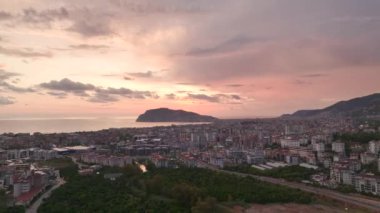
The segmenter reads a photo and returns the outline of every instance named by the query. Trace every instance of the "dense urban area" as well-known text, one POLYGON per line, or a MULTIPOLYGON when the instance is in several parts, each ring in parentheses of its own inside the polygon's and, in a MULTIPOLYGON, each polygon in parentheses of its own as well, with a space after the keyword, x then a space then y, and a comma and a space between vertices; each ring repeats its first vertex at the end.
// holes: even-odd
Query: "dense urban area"
MULTIPOLYGON (((309 204, 318 199, 309 188, 332 191, 340 194, 356 194, 364 199, 369 198, 375 201, 380 195, 380 122, 371 120, 357 120, 349 118, 297 119, 278 119, 223 120, 208 124, 190 125, 175 125, 163 127, 110 129, 91 132, 61 133, 49 134, 36 133, 4 134, 0 135, 0 212, 50 212, 68 212, 75 207, 78 212, 100 212, 106 209, 116 213, 128 209, 132 212, 205 212, 227 212, 237 206, 245 208, 252 203, 298 203, 309 204), (301 184, 295 187, 290 184, 301 184)), ((370 211, 380 206, 368 204, 370 211)))

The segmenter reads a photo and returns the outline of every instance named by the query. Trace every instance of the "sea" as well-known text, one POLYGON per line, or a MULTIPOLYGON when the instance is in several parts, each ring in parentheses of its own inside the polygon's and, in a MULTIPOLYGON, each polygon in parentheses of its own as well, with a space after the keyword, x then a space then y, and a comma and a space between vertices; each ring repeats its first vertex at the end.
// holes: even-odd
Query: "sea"
POLYGON ((195 124, 193 123, 169 122, 136 122, 136 117, 109 117, 105 118, 87 117, 68 117, 64 118, 32 118, 24 119, 20 118, 14 119, 11 118, 7 119, 0 119, 0 134, 7 133, 33 133, 37 132, 44 133, 65 133, 83 131, 95 131, 104 129, 115 128, 135 128, 150 127, 161 126, 180 125, 195 124))

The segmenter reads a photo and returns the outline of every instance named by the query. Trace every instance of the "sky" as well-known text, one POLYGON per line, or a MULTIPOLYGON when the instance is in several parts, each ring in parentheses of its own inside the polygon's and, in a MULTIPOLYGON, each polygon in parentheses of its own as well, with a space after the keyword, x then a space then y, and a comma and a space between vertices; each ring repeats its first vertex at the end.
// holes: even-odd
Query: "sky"
POLYGON ((339 101, 380 92, 380 1, 376 0, 204 0, 53 0, 0 0, 0 118, 95 116, 135 116, 148 109, 162 107, 187 110, 224 118, 272 117, 302 109, 312 109, 325 107, 339 101))

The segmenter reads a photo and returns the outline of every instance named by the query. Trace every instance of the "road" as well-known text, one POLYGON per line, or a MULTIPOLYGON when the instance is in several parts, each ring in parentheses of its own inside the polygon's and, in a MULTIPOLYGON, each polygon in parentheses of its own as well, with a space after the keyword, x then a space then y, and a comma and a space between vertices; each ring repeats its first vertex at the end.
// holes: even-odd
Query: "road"
POLYGON ((32 205, 27 208, 26 213, 36 213, 38 209, 42 203, 44 199, 50 197, 50 196, 52 192, 53 191, 58 188, 64 184, 65 184, 65 181, 61 178, 59 178, 58 181, 58 183, 56 184, 51 188, 42 194, 32 205))
POLYGON ((83 164, 79 162, 78 162, 76 158, 72 156, 69 156, 74 163, 78 166, 79 170, 83 169, 84 168, 88 167, 88 165, 83 164))
POLYGON ((230 171, 222 170, 218 168, 208 165, 203 164, 202 166, 206 167, 213 170, 230 174, 237 175, 243 177, 252 177, 258 179, 262 181, 285 186, 292 188, 300 189, 300 190, 331 198, 335 200, 365 208, 374 212, 380 212, 380 201, 374 200, 347 194, 345 194, 327 189, 319 188, 311 186, 301 183, 285 181, 286 180, 267 177, 259 176, 230 171))

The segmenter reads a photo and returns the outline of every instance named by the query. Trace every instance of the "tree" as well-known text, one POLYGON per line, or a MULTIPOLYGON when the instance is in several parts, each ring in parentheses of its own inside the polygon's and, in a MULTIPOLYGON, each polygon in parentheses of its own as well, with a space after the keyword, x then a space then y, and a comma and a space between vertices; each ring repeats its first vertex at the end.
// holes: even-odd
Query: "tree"
POLYGON ((200 195, 200 190, 196 187, 185 183, 181 183, 175 185, 172 190, 172 197, 177 199, 177 201, 181 204, 185 206, 190 207, 196 203, 200 195))
POLYGON ((213 197, 207 197, 204 201, 200 200, 198 200, 198 201, 194 207, 192 207, 192 212, 195 213, 214 213, 221 212, 217 205, 217 200, 213 197))

